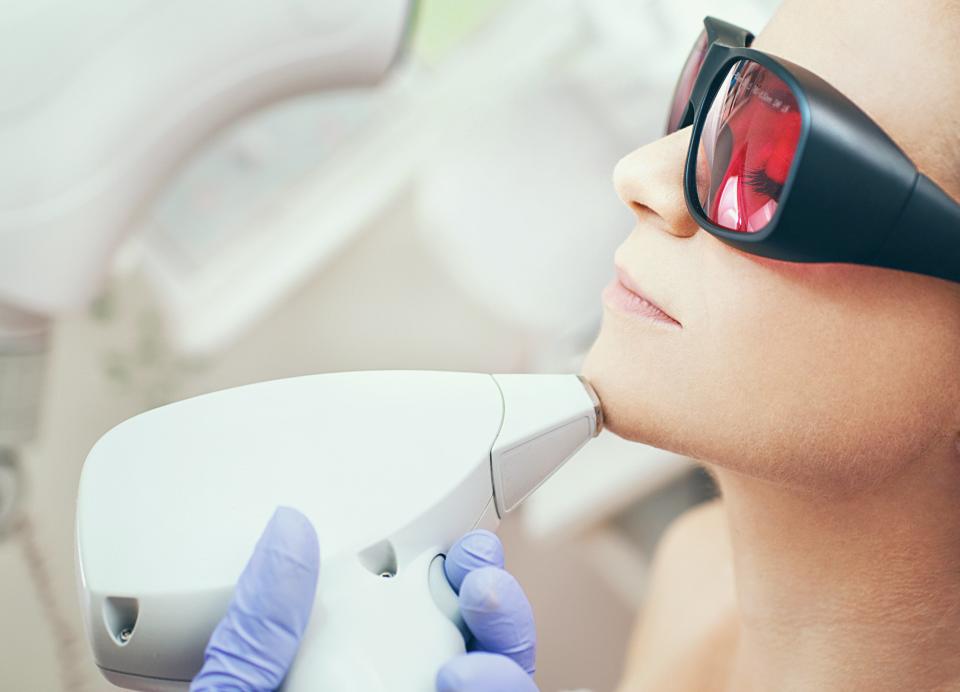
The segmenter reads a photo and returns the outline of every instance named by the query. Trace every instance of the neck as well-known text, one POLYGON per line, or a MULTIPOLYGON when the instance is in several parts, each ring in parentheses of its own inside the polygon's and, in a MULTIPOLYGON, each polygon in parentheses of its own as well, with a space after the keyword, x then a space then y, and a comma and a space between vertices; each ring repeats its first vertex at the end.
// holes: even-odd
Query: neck
POLYGON ((938 452, 911 465, 903 475, 865 493, 840 497, 800 493, 718 468, 717 473, 730 523, 740 620, 739 644, 730 689, 745 690, 960 689, 960 535, 960 466, 952 441, 938 452))

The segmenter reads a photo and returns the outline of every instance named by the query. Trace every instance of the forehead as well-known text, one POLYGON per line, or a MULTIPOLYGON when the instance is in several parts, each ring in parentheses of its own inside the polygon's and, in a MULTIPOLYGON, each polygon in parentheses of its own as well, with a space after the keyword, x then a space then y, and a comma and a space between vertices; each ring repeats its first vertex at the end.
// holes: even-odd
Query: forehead
POLYGON ((817 0, 785 0, 753 45, 808 68, 833 85, 866 112, 904 149, 920 168, 955 197, 960 197, 960 88, 955 65, 960 56, 960 3, 943 0, 848 0, 844 2, 817 0))

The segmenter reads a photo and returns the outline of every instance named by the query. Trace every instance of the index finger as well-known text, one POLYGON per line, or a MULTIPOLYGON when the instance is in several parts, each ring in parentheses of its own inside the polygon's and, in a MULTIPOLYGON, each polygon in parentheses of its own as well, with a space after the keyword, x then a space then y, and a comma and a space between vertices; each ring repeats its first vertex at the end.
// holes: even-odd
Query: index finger
POLYGON ((504 553, 502 543, 496 535, 490 531, 482 529, 477 529, 466 534, 458 541, 453 546, 446 557, 444 566, 447 578, 454 590, 458 593, 465 577, 472 571, 480 568, 494 566, 502 569, 504 565, 504 553))

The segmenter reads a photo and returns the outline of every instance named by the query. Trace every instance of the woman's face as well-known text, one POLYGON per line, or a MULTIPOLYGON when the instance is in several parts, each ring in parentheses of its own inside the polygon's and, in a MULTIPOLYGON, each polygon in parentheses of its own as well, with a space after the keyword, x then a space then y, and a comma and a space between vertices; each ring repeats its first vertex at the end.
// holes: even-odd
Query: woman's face
MULTIPOLYGON (((750 475, 812 489, 850 489, 880 482, 937 446, 950 445, 960 426, 960 286, 937 279, 873 267, 834 264, 804 265, 770 260, 736 251, 699 228, 687 213, 682 192, 682 169, 690 132, 688 128, 634 151, 619 162, 613 177, 619 196, 636 214, 636 227, 616 253, 615 264, 635 287, 680 324, 655 320, 623 303, 624 293, 606 292, 603 327, 583 369, 603 400, 608 428, 622 436, 670 449, 750 475)), ((960 4, 928 0, 910 2, 787 0, 753 45, 811 69, 850 98, 875 119, 929 177, 960 199, 960 82, 955 75, 960 4)))

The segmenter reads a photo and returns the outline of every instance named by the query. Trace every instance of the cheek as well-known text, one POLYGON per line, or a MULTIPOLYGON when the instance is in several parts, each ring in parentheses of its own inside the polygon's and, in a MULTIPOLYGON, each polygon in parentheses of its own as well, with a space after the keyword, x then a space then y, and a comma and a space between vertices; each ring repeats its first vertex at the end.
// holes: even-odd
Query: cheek
POLYGON ((683 331, 669 336, 633 328, 622 316, 609 314, 584 370, 597 385, 613 432, 769 479, 804 484, 863 483, 884 477, 917 455, 951 424, 960 395, 954 374, 960 371, 960 303, 952 288, 934 280, 876 269, 836 265, 787 265, 726 252, 700 264, 686 285, 690 301, 683 331))

